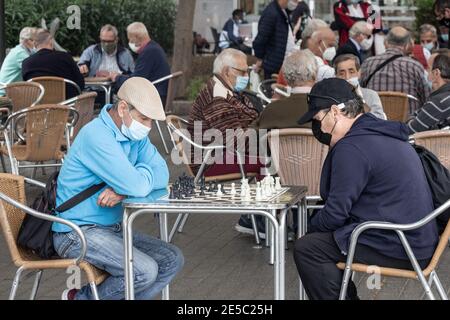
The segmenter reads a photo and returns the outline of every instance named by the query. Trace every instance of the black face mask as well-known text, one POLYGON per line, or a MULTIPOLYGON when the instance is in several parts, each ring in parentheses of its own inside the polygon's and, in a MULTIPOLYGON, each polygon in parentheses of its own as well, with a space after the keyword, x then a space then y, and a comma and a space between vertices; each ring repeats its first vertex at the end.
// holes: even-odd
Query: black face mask
POLYGON ((321 121, 314 119, 312 121, 312 131, 315 138, 321 143, 329 146, 331 143, 332 135, 328 133, 323 132, 321 129, 321 121))
POLYGON ((450 19, 444 18, 440 20, 439 19, 439 24, 442 26, 449 28, 450 28, 450 19))

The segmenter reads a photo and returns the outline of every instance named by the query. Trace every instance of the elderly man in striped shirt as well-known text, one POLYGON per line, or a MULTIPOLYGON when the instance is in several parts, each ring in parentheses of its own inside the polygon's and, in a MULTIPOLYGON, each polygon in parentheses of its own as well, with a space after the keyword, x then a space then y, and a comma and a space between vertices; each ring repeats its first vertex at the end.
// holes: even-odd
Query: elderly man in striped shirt
POLYGON ((429 61, 429 73, 428 77, 433 90, 433 91, 428 100, 412 119, 408 122, 408 127, 411 134, 422 131, 439 129, 450 124, 450 50, 445 53, 437 54, 432 55, 429 61))
POLYGON ((362 86, 376 91, 393 91, 406 93, 417 98, 418 101, 411 99, 409 102, 410 114, 412 114, 421 106, 425 103, 431 89, 426 85, 425 71, 423 67, 420 63, 409 56, 412 51, 412 38, 410 32, 404 28, 398 26, 391 29, 386 39, 386 52, 380 55, 369 58, 365 60, 361 67, 361 82, 362 86))

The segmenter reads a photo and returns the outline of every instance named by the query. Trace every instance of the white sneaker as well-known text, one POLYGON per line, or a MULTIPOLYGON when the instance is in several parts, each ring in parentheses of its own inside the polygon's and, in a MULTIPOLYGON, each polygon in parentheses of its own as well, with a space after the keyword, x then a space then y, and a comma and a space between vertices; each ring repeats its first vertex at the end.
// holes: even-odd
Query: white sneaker
MULTIPOLYGON (((254 235, 254 231, 253 228, 247 228, 243 226, 239 225, 241 224, 236 224, 235 226, 235 230, 241 233, 252 235, 254 235)), ((266 237, 265 233, 259 232, 259 238, 264 240, 266 237)))

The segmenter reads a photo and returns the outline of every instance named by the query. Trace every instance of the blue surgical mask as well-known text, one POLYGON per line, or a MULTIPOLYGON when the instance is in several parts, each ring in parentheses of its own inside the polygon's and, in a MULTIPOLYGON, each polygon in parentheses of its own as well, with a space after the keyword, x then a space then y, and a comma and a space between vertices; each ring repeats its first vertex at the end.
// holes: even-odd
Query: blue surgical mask
POLYGON ((236 80, 236 84, 234 88, 235 91, 237 92, 241 92, 247 88, 249 81, 249 77, 247 76, 237 76, 236 80))
POLYGON ((444 42, 448 42, 449 40, 449 35, 447 34, 441 34, 441 37, 444 42))
POLYGON ((148 127, 137 121, 132 118, 132 122, 129 128, 123 122, 122 125, 121 130, 122 134, 128 138, 133 141, 139 141, 144 139, 147 138, 151 130, 152 129, 148 127))
POLYGON ((428 43, 427 43, 423 45, 424 48, 431 52, 434 48, 434 43, 432 42, 428 43))

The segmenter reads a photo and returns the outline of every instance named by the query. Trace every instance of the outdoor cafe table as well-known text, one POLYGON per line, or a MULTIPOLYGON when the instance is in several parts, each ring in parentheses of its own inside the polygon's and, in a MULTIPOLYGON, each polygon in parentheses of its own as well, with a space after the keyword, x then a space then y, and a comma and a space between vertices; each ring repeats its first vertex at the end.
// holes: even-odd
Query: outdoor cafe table
MULTIPOLYGON (((159 214, 159 223, 161 240, 168 242, 168 214, 215 214, 240 215, 247 214, 264 216, 272 226, 271 249, 271 256, 274 256, 274 294, 276 300, 285 300, 285 253, 286 231, 286 215, 289 209, 295 206, 299 207, 299 236, 306 234, 306 187, 287 187, 287 191, 267 202, 245 201, 238 197, 232 201, 223 201, 205 198, 196 200, 195 198, 186 202, 169 200, 167 196, 168 192, 164 189, 155 191, 146 198, 130 198, 123 201, 124 212, 123 217, 123 230, 125 265, 125 296, 127 300, 134 300, 134 294, 133 249, 133 223, 138 216, 145 214, 159 214)), ((169 290, 168 285, 163 291, 163 299, 169 299, 169 290)), ((302 287, 299 292, 303 292, 302 287)), ((229 188, 229 185, 224 185, 229 188)))
POLYGON ((111 101, 111 92, 113 83, 110 78, 106 77, 88 77, 86 78, 85 79, 85 86, 94 87, 100 88, 104 90, 105 94, 105 103, 110 105, 111 101))

